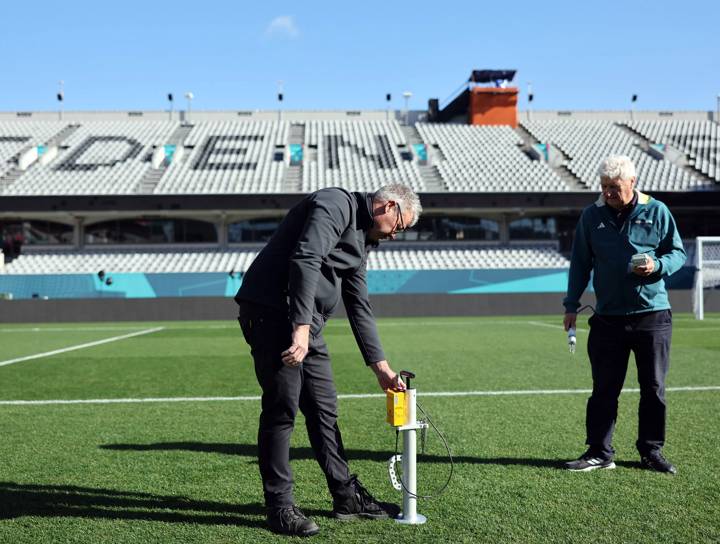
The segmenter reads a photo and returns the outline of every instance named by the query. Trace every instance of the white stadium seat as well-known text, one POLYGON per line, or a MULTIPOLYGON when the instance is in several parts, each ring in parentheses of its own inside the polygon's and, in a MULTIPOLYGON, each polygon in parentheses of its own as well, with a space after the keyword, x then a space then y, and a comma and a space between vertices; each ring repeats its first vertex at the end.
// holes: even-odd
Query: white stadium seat
MULTIPOLYGON (((96 273, 101 270, 116 273, 222 272, 245 272, 257 254, 257 249, 218 250, 186 248, 176 249, 134 250, 41 251, 24 253, 5 266, 5 274, 47 274, 96 273)), ((482 245, 402 247, 382 248, 369 254, 368 265, 369 270, 431 270, 466 269, 555 268, 567 268, 569 261, 559 253, 555 243, 540 242, 533 244, 505 247, 482 245)))
MULTIPOLYGON (((384 184, 400 181, 419 191, 446 190, 453 192, 563 192, 572 188, 548 163, 531 159, 521 148, 525 145, 518 132, 507 126, 475 126, 418 122, 414 127, 402 127, 396 120, 317 120, 310 115, 308 121, 267 121, 245 120, 199 121, 192 125, 181 125, 177 122, 139 119, 76 122, 0 121, 0 195, 88 195, 153 193, 158 194, 242 194, 293 191, 310 192, 327 186, 340 186, 352 190, 372 191, 384 184), (23 171, 14 170, 20 154, 33 146, 45 144, 54 139, 58 141, 58 156, 44 165, 37 161, 23 171), (303 159, 290 175, 289 152, 291 127, 298 129, 293 141, 303 146, 303 159), (165 144, 180 147, 183 151, 154 170, 151 159, 165 144), (420 166, 420 159, 408 140, 413 132, 413 141, 425 143, 429 164, 420 166), (5 182, 2 177, 12 170, 5 182)), ((551 144, 566 156, 564 166, 591 192, 599 189, 596 169, 602 158, 615 152, 629 155, 637 164, 639 187, 648 190, 707 190, 720 188, 720 132, 717 124, 709 121, 645 121, 625 124, 612 121, 562 119, 530 121, 522 124, 539 142, 551 144), (687 154, 691 166, 683 168, 668 160, 657 160, 638 145, 638 133, 652 143, 670 145, 687 154)))

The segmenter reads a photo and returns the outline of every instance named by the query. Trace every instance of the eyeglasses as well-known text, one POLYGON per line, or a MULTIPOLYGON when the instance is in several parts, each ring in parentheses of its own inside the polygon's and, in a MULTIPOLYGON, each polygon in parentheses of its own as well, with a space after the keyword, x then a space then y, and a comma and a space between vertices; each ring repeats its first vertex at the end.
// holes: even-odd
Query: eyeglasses
POLYGON ((400 204, 397 202, 395 202, 396 208, 398 212, 398 217, 394 230, 396 232, 401 232, 405 231, 405 226, 402 214, 402 210, 400 204))

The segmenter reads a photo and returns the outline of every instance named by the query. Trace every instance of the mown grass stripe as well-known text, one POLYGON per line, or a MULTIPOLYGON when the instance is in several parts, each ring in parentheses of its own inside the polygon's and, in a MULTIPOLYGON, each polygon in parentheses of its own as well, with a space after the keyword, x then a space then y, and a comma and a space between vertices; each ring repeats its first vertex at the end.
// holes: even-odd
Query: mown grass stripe
POLYGON ((107 338, 91 342, 50 351, 21 357, 4 361, 0 361, 0 367, 9 365, 25 361, 48 357, 55 355, 88 348, 121 340, 142 335, 150 334, 164 329, 164 327, 157 327, 135 332, 124 335, 107 338))
MULTIPOLYGON (((82 399, 24 400, 0 400, 0 405, 62 405, 85 404, 116 404, 149 403, 198 402, 254 401, 259 401, 261 396, 235 396, 231 397, 158 397, 136 398, 98 399, 82 399)), ((475 396, 546 395, 583 394, 590 394, 592 389, 550 389, 548 390, 510 390, 488 391, 450 391, 426 392, 418 393, 418 397, 452 397, 475 396)), ((720 386, 680 386, 665 388, 670 392, 703 391, 720 391, 720 386)), ((359 394, 339 394, 337 399, 359 399, 384 398, 385 394, 378 393, 359 394)), ((622 393, 639 393, 639 388, 625 388, 622 393)))

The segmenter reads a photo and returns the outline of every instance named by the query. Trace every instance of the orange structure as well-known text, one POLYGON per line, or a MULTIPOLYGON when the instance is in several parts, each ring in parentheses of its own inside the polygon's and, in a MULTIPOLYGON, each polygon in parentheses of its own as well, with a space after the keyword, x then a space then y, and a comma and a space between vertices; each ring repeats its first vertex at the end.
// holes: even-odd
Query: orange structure
POLYGON ((499 87, 481 87, 477 86, 470 88, 470 100, 468 112, 470 125, 509 125, 516 129, 518 123, 517 107, 518 93, 518 88, 514 87, 503 88, 499 87))

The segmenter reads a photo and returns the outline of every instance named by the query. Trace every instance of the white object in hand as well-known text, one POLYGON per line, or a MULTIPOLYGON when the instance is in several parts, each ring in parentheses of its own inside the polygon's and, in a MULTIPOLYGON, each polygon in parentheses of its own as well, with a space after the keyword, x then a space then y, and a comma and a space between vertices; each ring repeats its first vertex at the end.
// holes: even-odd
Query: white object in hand
POLYGON ((568 345, 570 353, 575 353, 577 340, 576 339, 576 328, 572 327, 568 329, 568 345))
POLYGON ((647 264, 648 255, 644 254, 634 254, 631 258, 631 264, 633 267, 646 266, 647 264))

